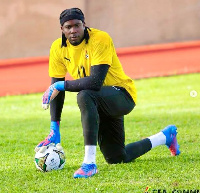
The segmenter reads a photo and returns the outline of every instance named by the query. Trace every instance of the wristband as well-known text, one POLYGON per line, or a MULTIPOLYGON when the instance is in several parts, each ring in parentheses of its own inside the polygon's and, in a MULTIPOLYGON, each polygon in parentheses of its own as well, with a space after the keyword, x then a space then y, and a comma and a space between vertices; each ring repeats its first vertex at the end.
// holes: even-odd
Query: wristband
POLYGON ((65 81, 57 81, 59 82, 55 82, 54 85, 55 89, 57 89, 59 91, 65 91, 65 86, 64 88, 65 83, 64 85, 65 81))

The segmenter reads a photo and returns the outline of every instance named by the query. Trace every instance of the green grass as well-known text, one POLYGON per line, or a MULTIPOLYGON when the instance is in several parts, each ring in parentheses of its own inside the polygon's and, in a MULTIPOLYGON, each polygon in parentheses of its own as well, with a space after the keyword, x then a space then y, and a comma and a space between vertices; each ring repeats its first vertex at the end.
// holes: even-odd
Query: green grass
POLYGON ((177 125, 179 131, 178 138, 181 148, 181 155, 176 157, 171 157, 168 149, 164 146, 157 147, 133 162, 126 164, 108 165, 97 148, 97 164, 100 173, 89 179, 73 179, 72 175, 76 169, 78 169, 83 159, 84 150, 82 132, 79 109, 76 104, 76 93, 66 93, 66 98, 62 116, 61 129, 62 143, 67 157, 66 164, 63 170, 44 173, 37 171, 34 164, 34 148, 49 132, 50 121, 49 110, 45 111, 41 109, 41 99, 42 93, 36 94, 17 96, 0 97, 0 192, 26 192, 30 193, 35 192, 56 192, 60 193, 77 192, 103 192, 120 193, 129 192, 140 193, 144 192, 147 186, 151 186, 151 189, 165 189, 169 192, 175 189, 183 190, 190 189, 200 189, 200 149, 200 78, 200 74, 190 74, 177 76, 145 79, 135 81, 138 92, 138 103, 136 107, 130 114, 125 117, 126 137, 126 143, 133 142, 156 133, 169 124, 173 124, 177 125), (199 94, 194 98, 190 96, 190 90, 196 90, 199 94))

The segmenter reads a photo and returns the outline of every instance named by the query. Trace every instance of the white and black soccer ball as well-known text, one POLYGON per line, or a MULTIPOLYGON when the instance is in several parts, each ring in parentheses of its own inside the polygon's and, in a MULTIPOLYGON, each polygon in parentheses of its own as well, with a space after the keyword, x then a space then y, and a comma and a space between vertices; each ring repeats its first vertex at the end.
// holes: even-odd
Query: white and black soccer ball
POLYGON ((59 170, 63 168, 65 164, 65 155, 63 150, 61 151, 56 148, 56 146, 52 145, 50 146, 48 146, 46 150, 43 152, 42 153, 38 152, 35 155, 35 162, 36 168, 40 170, 40 171, 47 172, 53 170, 59 170))

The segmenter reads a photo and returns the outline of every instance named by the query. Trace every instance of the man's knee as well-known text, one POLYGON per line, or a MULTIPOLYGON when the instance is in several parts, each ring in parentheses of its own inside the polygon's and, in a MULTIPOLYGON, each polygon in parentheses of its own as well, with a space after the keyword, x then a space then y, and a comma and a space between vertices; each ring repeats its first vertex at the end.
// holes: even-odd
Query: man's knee
POLYGON ((111 143, 113 144, 111 144, 107 141, 112 139, 112 137, 109 138, 111 139, 107 138, 109 139, 104 138, 104 139, 102 142, 99 138, 99 143, 100 149, 107 163, 111 164, 115 164, 122 163, 124 160, 126 156, 126 153, 125 148, 121 147, 121 145, 115 144, 111 143))
POLYGON ((79 106, 79 107, 85 105, 83 106, 89 105, 87 104, 92 102, 92 99, 90 95, 88 90, 83 90, 81 91, 77 94, 77 102, 79 106))
POLYGON ((109 164, 117 164, 122 163, 124 159, 124 155, 117 155, 119 156, 105 157, 106 162, 109 164))

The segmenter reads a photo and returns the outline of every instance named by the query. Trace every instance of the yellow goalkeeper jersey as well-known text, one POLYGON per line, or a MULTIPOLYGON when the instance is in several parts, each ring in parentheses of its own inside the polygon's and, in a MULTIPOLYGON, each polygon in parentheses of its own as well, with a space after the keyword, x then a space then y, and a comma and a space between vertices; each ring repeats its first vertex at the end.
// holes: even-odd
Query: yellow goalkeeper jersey
POLYGON ((77 79, 85 77, 90 75, 90 67, 95 65, 106 64, 110 65, 108 72, 104 81, 103 86, 119 86, 125 88, 129 93, 132 97, 136 104, 137 97, 135 85, 133 80, 124 73, 122 66, 117 56, 113 42, 110 36, 106 32, 91 28, 91 31, 89 31, 89 36, 90 36, 89 40, 87 44, 83 40, 80 45, 75 46, 71 45, 67 39, 67 47, 61 47, 62 38, 59 38, 53 42, 50 50, 49 65, 49 76, 56 78, 61 78, 65 77, 68 72, 73 78, 73 79, 77 79))

